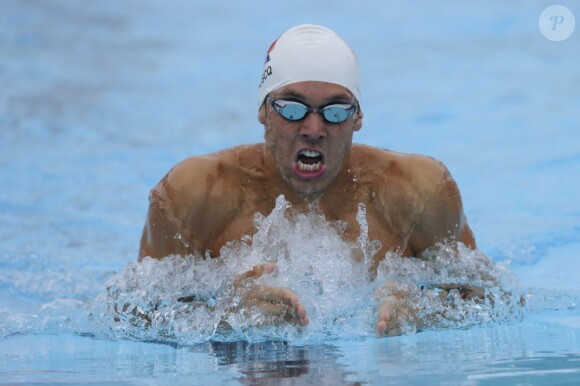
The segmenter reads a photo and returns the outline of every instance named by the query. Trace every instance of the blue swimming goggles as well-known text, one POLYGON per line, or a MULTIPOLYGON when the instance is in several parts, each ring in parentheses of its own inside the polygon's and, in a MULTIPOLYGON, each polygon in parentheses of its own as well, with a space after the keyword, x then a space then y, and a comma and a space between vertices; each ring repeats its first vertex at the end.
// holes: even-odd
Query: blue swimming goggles
POLYGON ((302 120, 310 113, 316 113, 321 114, 324 120, 329 123, 336 124, 342 123, 352 116, 356 109, 356 105, 338 103, 325 106, 319 109, 314 109, 299 102, 282 99, 275 99, 271 101, 272 108, 281 116, 285 119, 292 122, 302 120))

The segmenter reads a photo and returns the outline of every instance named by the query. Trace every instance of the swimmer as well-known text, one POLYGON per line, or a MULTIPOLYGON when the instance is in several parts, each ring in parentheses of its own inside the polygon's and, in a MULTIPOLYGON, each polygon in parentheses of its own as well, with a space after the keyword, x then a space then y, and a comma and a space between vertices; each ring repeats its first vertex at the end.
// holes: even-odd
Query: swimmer
MULTIPOLYGON (((254 216, 256 212, 267 215, 274 209, 276 197, 283 195, 292 205, 293 210, 307 212, 314 203, 329 221, 343 221, 346 225, 344 240, 354 243, 361 232, 356 217, 359 203, 366 205, 369 240, 380 240, 381 247, 374 257, 370 268, 373 273, 389 250, 408 257, 419 257, 439 243, 460 242, 472 249, 476 248, 475 240, 464 215, 460 193, 455 181, 442 163, 430 157, 398 153, 352 142, 354 132, 361 130, 363 123, 357 58, 347 43, 331 30, 318 25, 299 25, 283 33, 269 48, 259 84, 258 101, 258 120, 264 127, 264 143, 239 146, 208 155, 191 157, 176 165, 151 191, 149 209, 140 245, 139 260, 147 256, 158 259, 171 255, 191 255, 219 257, 221 248, 228 242, 255 233, 254 216)), ((307 325, 309 320, 305 306, 290 288, 253 287, 242 295, 242 305, 257 306, 264 314, 277 315, 285 322, 307 325)), ((401 290, 387 291, 377 291, 379 298, 376 327, 378 336, 397 334, 401 323, 414 320, 416 311, 404 301, 405 292, 401 290)), ((243 291, 248 283, 275 270, 275 264, 266 263, 236 277, 233 286, 243 291)), ((355 252, 353 258, 361 258, 361 251, 355 252)))

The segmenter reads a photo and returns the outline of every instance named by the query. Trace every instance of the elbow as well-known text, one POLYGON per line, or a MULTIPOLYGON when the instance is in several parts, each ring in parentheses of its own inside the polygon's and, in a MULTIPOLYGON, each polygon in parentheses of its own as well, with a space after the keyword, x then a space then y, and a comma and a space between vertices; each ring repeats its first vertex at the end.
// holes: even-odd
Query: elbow
POLYGON ((460 229, 460 233, 458 239, 458 241, 462 243, 469 248, 474 250, 478 248, 477 247, 475 237, 473 232, 469 226, 465 221, 461 226, 460 229))

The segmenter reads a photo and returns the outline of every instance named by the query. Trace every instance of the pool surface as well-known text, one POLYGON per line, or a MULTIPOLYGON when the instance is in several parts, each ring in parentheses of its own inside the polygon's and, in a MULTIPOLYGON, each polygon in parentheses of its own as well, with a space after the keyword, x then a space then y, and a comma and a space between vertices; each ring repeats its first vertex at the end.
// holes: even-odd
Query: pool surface
MULTIPOLYGON (((541 12, 552 3, 543 1, 489 2, 333 2, 331 6, 299 1, 274 6, 271 2, 210 3, 142 0, 2 0, 0 10, 0 384, 93 384, 356 385, 361 384, 548 385, 580 383, 580 114, 580 31, 561 43, 546 39, 537 27, 541 12), (513 293, 511 300, 477 309, 457 306, 469 320, 397 337, 377 339, 373 331, 372 283, 341 280, 354 267, 339 255, 343 246, 330 226, 314 216, 293 221, 279 209, 260 221, 285 237, 292 259, 282 265, 290 277, 304 277, 301 267, 317 253, 312 278, 301 287, 312 322, 306 332, 290 329, 259 332, 240 322, 230 336, 215 329, 210 314, 175 303, 161 304, 152 328, 142 328, 127 318, 115 322, 111 304, 122 301, 146 309, 147 301, 202 287, 188 280, 188 273, 209 278, 203 285, 218 288, 221 284, 210 263, 189 262, 135 263, 150 190, 173 165, 186 157, 262 140, 263 130, 257 121, 255 99, 265 49, 285 28, 307 22, 327 25, 346 39, 357 53, 361 67, 364 126, 354 141, 397 151, 430 155, 446 163, 461 189, 465 211, 481 252, 496 263, 497 275, 513 293), (304 236, 314 226, 329 247, 322 252, 304 236), (512 302, 519 295, 526 299, 525 307, 512 302)), ((229 256, 249 256, 271 247, 276 238, 250 248, 229 249, 229 256)), ((560 2, 580 18, 580 1, 560 2)), ((479 268, 480 255, 461 255, 479 268)))

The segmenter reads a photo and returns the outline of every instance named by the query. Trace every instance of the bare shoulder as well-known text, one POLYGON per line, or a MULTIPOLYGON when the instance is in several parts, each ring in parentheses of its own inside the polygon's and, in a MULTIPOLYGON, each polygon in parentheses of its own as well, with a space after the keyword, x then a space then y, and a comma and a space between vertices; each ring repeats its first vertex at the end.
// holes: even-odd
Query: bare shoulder
POLYGON ((475 240, 464 216, 460 193, 456 183, 443 163, 431 157, 420 155, 399 153, 367 146, 358 145, 353 147, 353 164, 379 198, 380 208, 385 215, 386 220, 396 225, 408 235, 408 246, 417 254, 447 239, 460 241, 475 249, 475 240))
POLYGON ((379 148, 363 145, 355 145, 353 148, 353 157, 359 165, 359 169, 371 171, 369 178, 378 179, 382 182, 396 186, 400 189, 406 190, 410 189, 420 194, 428 194, 432 193, 446 180, 450 177, 449 172, 443 163, 429 156, 414 154, 407 154, 379 148))
POLYGON ((219 207, 226 210, 229 202, 233 207, 240 198, 239 181, 242 176, 252 172, 252 170, 259 169, 261 156, 261 145, 249 145, 236 147, 205 155, 192 156, 175 165, 151 192, 153 196, 157 195, 162 201, 166 201, 171 204, 173 210, 182 214, 188 211, 198 211, 199 207, 204 207, 219 202, 219 207))

